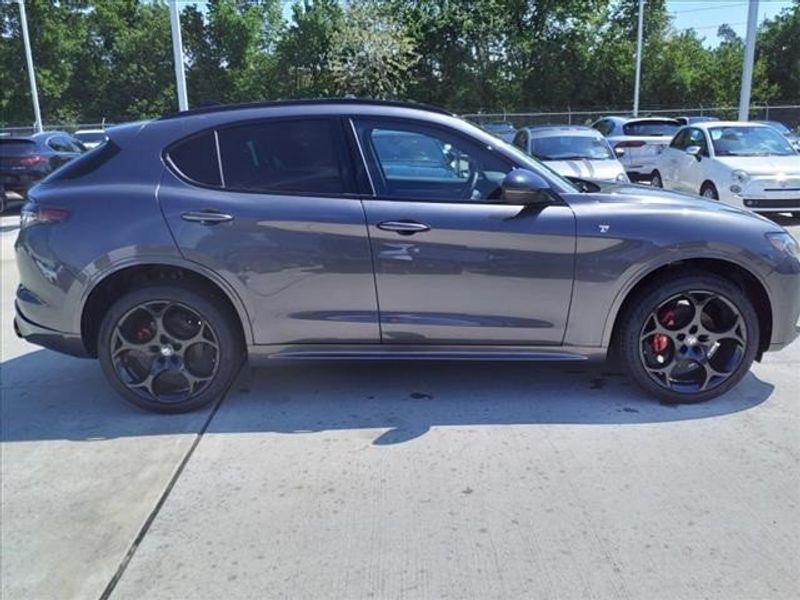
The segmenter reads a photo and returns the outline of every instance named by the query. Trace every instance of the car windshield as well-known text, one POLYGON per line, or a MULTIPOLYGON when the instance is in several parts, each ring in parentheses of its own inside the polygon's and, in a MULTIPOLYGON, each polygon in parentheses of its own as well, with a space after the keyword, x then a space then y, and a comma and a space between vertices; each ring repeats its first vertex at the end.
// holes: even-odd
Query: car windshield
POLYGON ((413 133, 375 130, 372 139, 378 153, 384 161, 421 164, 434 166, 448 166, 448 161, 446 155, 446 149, 442 147, 431 137, 413 133))
POLYGON ((791 146, 783 136, 771 127, 761 126, 725 126, 709 128, 709 132, 716 156, 786 156, 796 154, 791 146))
POLYGON ((509 123, 502 122, 500 123, 488 123, 483 125, 483 128, 487 131, 493 133, 513 133, 517 130, 509 123))
POLYGON ((647 120, 645 121, 635 121, 627 123, 623 126, 623 131, 625 135, 634 136, 673 136, 680 126, 678 122, 667 120, 647 120))
POLYGON ((562 136, 555 135, 551 137, 536 137, 531 140, 531 152, 533 156, 541 160, 565 160, 576 159, 605 160, 614 158, 605 139, 588 136, 578 136, 574 135, 562 136))
POLYGON ((81 141, 91 143, 97 142, 101 142, 105 141, 107 137, 105 133, 101 132, 79 132, 74 135, 81 141))
POLYGON ((772 127, 777 130, 783 134, 790 134, 791 130, 786 126, 782 123, 775 121, 765 121, 763 123, 772 127))

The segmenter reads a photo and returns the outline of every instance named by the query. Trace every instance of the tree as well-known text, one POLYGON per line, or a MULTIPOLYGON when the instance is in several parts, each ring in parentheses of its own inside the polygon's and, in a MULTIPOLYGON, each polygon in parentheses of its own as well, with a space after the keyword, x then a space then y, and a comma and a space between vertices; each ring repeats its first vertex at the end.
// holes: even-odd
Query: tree
POLYGON ((388 12, 385 7, 374 2, 359 0, 347 5, 344 16, 331 36, 327 63, 331 74, 334 94, 363 96, 379 98, 394 98, 402 96, 406 89, 410 70, 418 59, 413 40, 404 29, 403 25, 388 12))

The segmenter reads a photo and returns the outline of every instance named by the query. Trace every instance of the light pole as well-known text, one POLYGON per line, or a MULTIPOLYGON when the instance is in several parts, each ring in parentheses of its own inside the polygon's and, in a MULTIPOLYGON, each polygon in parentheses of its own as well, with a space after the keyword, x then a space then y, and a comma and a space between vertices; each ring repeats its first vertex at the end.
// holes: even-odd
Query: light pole
POLYGON ((639 0, 638 12, 637 44, 635 70, 635 82, 634 97, 633 116, 637 118, 639 110, 640 85, 641 69, 642 48, 643 44, 643 16, 645 0, 639 0))
POLYGON ((180 15, 176 0, 169 0, 170 19, 174 61, 179 111, 184 111, 188 109, 188 102, 184 69, 182 38, 181 34, 180 15))
POLYGON ((37 86, 31 48, 27 24, 27 19, 24 0, 17 0, 19 6, 22 34, 25 51, 27 65, 30 83, 34 114, 35 119, 34 128, 37 133, 42 132, 43 128, 39 103, 37 86))
POLYGON ((749 0, 747 26, 744 55, 743 59, 742 78, 740 93, 739 111, 738 118, 741 122, 749 120, 749 109, 751 94, 757 24, 758 0, 749 0))

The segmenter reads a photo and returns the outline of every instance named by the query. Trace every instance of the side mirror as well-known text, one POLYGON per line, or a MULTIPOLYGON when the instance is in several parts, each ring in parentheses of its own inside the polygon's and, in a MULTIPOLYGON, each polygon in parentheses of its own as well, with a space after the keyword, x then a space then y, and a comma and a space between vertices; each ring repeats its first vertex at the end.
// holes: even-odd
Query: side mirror
POLYGON ((701 147, 696 145, 691 145, 693 146, 688 146, 685 150, 686 153, 695 157, 699 162, 701 159, 701 147))
POLYGON ((518 168, 511 171, 506 175, 501 185, 502 195, 502 199, 509 204, 527 205, 544 204, 551 202, 549 193, 550 187, 549 183, 540 175, 530 170, 518 168))
POLYGON ((625 155, 625 148, 615 147, 614 149, 614 153, 618 159, 625 155))

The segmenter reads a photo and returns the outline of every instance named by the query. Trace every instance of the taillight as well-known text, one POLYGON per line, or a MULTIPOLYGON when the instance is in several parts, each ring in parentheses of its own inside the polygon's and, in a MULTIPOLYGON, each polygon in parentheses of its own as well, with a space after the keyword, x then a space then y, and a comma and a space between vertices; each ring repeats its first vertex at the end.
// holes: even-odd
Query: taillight
POLYGON ((21 228, 24 229, 38 224, 55 223, 61 222, 67 219, 69 215, 69 211, 64 208, 31 204, 26 204, 20 212, 21 228))
POLYGON ((615 144, 614 147, 615 149, 620 148, 635 148, 640 147, 645 145, 645 141, 635 140, 628 140, 626 141, 622 141, 615 144))
POLYGON ((13 161, 15 164, 26 167, 34 167, 42 165, 48 163, 49 159, 45 156, 39 155, 31 155, 18 158, 13 161))

